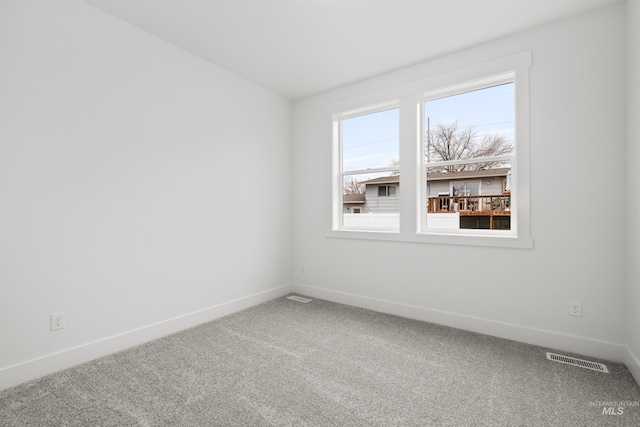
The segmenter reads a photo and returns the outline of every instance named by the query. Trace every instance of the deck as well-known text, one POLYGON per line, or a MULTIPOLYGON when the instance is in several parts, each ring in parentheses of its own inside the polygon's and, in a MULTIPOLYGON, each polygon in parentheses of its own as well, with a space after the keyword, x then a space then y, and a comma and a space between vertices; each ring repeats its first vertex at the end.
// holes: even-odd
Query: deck
POLYGON ((511 216, 510 207, 511 205, 510 194, 504 194, 502 195, 470 196, 443 196, 429 197, 428 202, 427 213, 447 213, 458 212, 462 216, 511 216))

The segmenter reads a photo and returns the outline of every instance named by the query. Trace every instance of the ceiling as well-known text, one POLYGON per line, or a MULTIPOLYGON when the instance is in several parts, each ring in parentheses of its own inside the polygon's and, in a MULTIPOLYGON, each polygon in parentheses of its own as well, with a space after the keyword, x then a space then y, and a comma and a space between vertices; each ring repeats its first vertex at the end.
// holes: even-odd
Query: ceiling
POLYGON ((605 6, 623 2, 622 0, 325 0, 84 0, 89 3, 183 49, 292 100, 298 99, 401 68, 511 34, 605 6))

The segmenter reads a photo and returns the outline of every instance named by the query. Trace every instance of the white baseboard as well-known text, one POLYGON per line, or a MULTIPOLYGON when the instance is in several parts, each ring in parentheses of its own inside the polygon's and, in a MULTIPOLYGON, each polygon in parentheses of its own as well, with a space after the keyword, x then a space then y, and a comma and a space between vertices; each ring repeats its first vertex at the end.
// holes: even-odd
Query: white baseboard
POLYGON ((283 296, 293 292, 313 297, 381 312, 457 328, 470 331, 608 360, 624 363, 640 385, 640 359, 627 348, 621 345, 517 325, 421 307, 304 285, 294 284, 282 286, 210 307, 150 325, 23 362, 0 369, 0 390, 55 372, 189 328, 283 296))
POLYGON ((91 342, 16 364, 0 369, 0 390, 4 389, 104 356, 207 322, 291 293, 293 285, 285 285, 223 303, 116 335, 91 342))
POLYGON ((623 363, 625 347, 623 345, 545 330, 454 313, 437 310, 385 300, 346 293, 307 285, 293 284, 292 292, 303 295, 404 317, 433 323, 525 343, 602 359, 623 363))
POLYGON ((627 347, 625 347, 624 356, 624 363, 630 371, 636 382, 640 385, 640 358, 636 355, 627 347))

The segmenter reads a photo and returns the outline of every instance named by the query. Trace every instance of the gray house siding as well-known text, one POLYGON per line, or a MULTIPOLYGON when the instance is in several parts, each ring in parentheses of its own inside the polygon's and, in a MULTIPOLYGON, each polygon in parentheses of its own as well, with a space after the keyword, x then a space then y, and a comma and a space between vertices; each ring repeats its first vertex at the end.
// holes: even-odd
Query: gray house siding
POLYGON ((498 195, 502 194, 503 186, 503 179, 497 179, 482 180, 476 179, 469 179, 467 180, 461 180, 453 181, 448 180, 438 181, 429 181, 428 186, 429 190, 428 195, 430 197, 436 197, 442 194, 447 194, 452 195, 451 184, 453 182, 457 183, 466 181, 469 182, 480 182, 480 195, 498 195))
POLYGON ((429 181, 428 184, 428 190, 429 188, 428 197, 434 197, 444 193, 449 194, 450 192, 450 181, 429 181))
POLYGON ((400 199, 399 201, 400 192, 399 185, 395 185, 396 189, 396 196, 378 196, 378 185, 366 185, 366 202, 363 206, 362 213, 380 213, 399 212, 400 208, 400 199))
POLYGON ((485 180, 481 181, 481 195, 498 195, 502 194, 503 190, 503 179, 492 179, 490 180, 485 180))
MULTIPOLYGON (((458 173, 452 173, 453 176, 446 176, 442 173, 434 173, 434 179, 428 180, 427 187, 428 197, 436 197, 444 195, 453 196, 452 183, 459 187, 461 183, 466 183, 467 195, 478 195, 491 196, 503 194, 503 185, 508 169, 504 168, 488 171, 474 171, 458 173)), ((361 213, 397 213, 400 209, 400 187, 396 177, 395 183, 391 177, 383 177, 366 184, 365 198, 361 204, 355 204, 347 202, 343 203, 343 214, 353 213, 352 207, 361 207, 361 213), (395 186, 395 194, 379 196, 379 190, 380 186, 395 186)))

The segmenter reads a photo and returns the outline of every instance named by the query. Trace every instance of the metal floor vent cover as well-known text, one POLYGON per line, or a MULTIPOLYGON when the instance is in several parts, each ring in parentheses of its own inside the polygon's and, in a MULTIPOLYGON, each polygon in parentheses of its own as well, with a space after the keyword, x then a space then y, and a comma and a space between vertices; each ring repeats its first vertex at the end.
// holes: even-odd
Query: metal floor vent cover
POLYGON ((288 299, 304 303, 307 303, 313 300, 306 298, 298 296, 292 295, 294 296, 288 296, 287 299, 288 299))
POLYGON ((605 364, 598 363, 584 360, 558 354, 547 352, 547 359, 558 362, 571 365, 602 372, 609 373, 609 372, 605 364))

